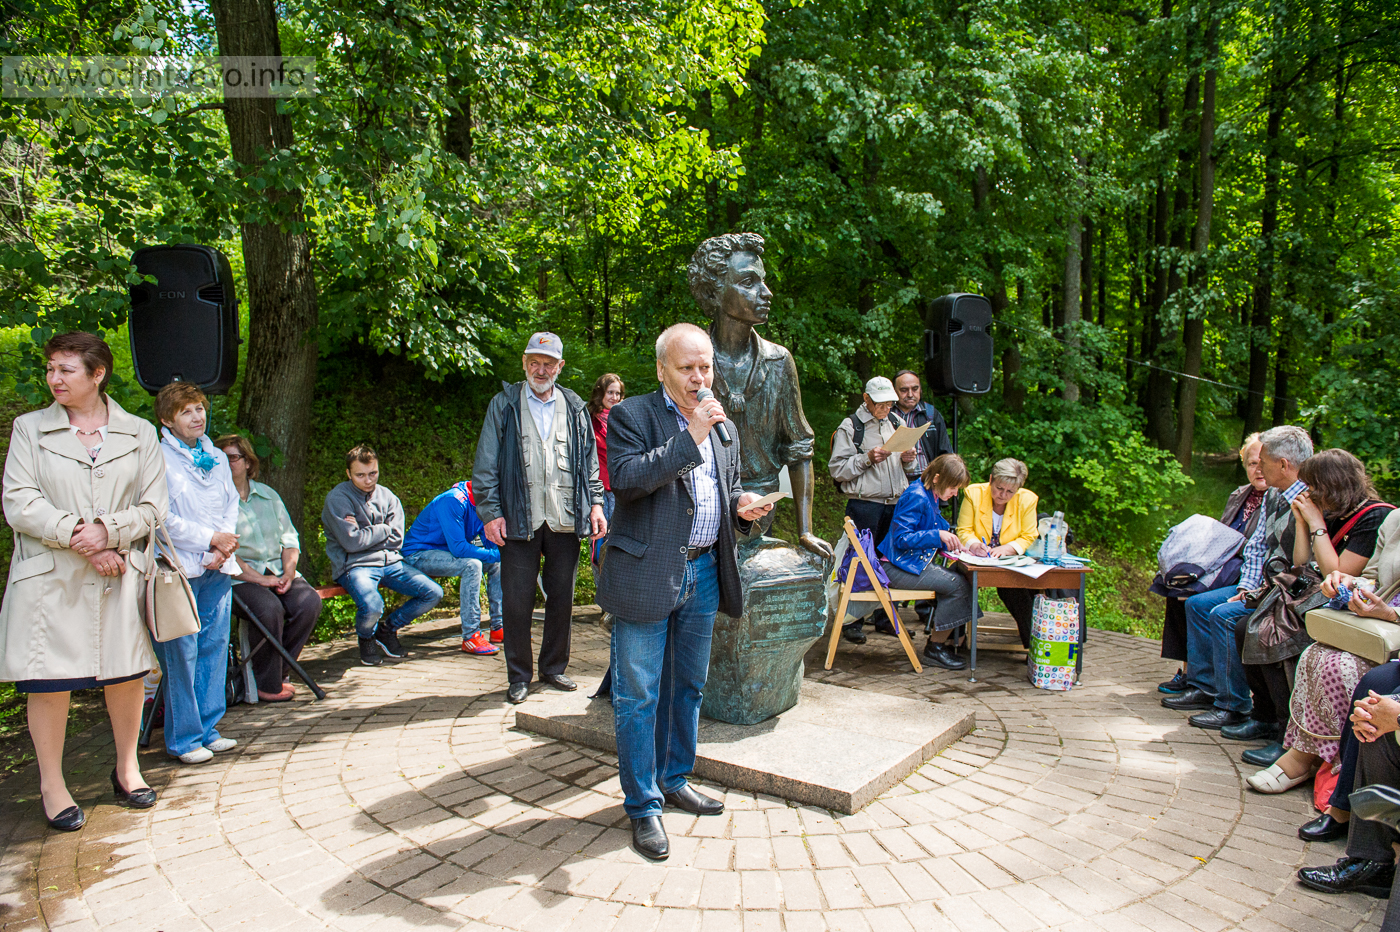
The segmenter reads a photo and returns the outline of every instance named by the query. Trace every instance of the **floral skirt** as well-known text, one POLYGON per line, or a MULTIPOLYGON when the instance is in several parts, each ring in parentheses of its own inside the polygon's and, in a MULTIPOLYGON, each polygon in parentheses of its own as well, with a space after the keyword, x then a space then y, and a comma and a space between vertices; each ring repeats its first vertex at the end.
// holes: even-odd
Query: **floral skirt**
POLYGON ((1284 741, 1284 746, 1314 755, 1325 761, 1336 762, 1342 730, 1347 727, 1351 711, 1352 695, 1360 679, 1375 665, 1361 657, 1315 642, 1307 648, 1299 658, 1290 705, 1290 719, 1284 741))

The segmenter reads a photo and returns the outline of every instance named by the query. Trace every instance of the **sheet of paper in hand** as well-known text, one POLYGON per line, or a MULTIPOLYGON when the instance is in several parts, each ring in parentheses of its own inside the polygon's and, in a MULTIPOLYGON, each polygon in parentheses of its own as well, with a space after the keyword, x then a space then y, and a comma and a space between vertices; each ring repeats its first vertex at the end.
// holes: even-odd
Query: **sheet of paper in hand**
POLYGON ((913 449, 931 425, 927 423, 919 427, 899 426, 889 440, 881 444, 882 448, 892 454, 900 454, 913 449))
POLYGON ((791 493, 786 491, 777 491, 764 496, 740 510, 741 514, 747 513, 754 509, 763 507, 764 505, 774 504, 783 499, 792 497, 791 493))

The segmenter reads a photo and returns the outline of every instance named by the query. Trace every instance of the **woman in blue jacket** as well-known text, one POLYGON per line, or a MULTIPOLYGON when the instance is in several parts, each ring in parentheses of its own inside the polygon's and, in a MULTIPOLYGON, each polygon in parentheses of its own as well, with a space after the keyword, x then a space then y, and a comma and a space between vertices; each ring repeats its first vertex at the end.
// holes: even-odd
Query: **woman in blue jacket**
MULTIPOLYGON (((959 571, 938 565, 935 558, 941 553, 954 554, 963 551, 963 546, 941 513, 940 503, 952 500, 969 482, 969 473, 963 460, 957 454, 944 454, 937 457, 923 472, 918 482, 911 483, 899 498, 888 533, 878 547, 886 562, 886 570, 893 588, 932 590, 937 593, 938 610, 935 616, 936 629, 943 632, 958 628, 972 619, 976 603, 970 580, 959 571)), ((950 645, 955 633, 944 642, 936 644, 930 639, 922 654, 929 662, 946 669, 963 669, 967 664, 950 645)))

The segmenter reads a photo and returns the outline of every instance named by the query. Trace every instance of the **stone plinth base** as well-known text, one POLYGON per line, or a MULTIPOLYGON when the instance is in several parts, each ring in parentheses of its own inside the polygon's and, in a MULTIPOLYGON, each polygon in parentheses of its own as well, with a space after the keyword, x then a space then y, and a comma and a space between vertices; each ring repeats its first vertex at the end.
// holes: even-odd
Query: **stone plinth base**
MULTIPOLYGON (((973 713, 915 700, 803 681, 798 705, 758 725, 734 725, 701 718, 695 775, 730 788, 757 792, 845 813, 855 813, 975 727, 973 713)), ((616 750, 611 704, 603 700, 587 700, 599 681, 592 677, 571 694, 547 690, 533 694, 516 712, 516 728, 605 750, 616 750)))

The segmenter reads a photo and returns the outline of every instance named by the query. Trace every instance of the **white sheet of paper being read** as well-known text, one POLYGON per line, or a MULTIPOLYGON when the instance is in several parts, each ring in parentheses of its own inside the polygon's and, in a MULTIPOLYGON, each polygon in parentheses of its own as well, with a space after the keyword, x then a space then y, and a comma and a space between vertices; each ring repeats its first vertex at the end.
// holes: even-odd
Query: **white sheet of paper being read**
POLYGON ((912 450, 931 425, 931 421, 919 427, 899 426, 889 440, 881 444, 882 448, 893 454, 899 454, 912 450))
POLYGON ((783 491, 782 490, 768 494, 751 503, 741 511, 745 513, 768 504, 773 504, 783 499, 792 497, 791 492, 783 491))

